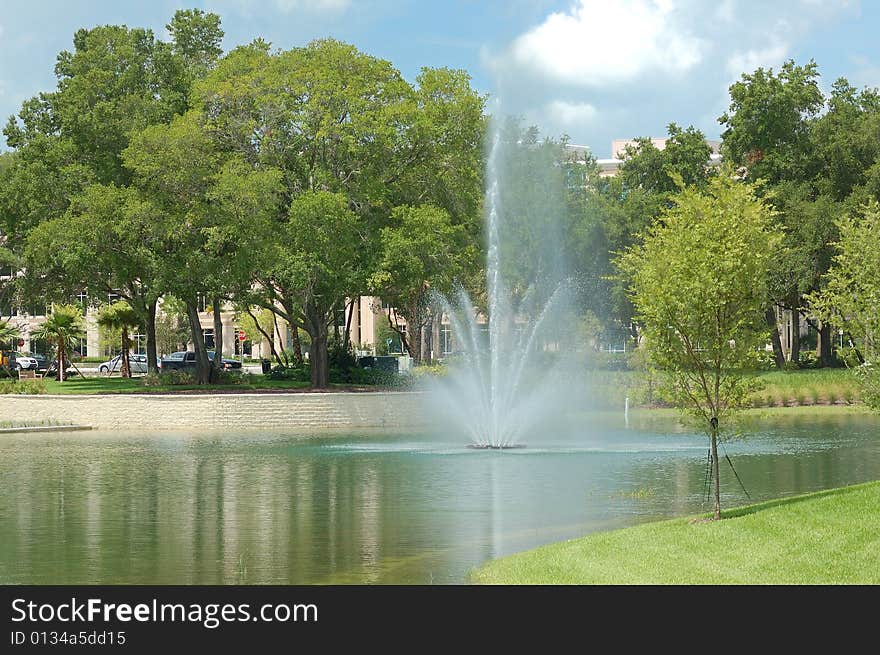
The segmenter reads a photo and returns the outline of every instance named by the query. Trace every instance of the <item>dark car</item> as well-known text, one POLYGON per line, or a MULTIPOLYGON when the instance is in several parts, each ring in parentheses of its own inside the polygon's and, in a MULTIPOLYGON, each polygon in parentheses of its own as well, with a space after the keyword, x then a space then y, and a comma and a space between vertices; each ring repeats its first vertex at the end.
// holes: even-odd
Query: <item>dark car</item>
MULTIPOLYGON (((178 351, 162 359, 160 363, 162 370, 188 369, 196 367, 196 353, 192 351, 178 351)), ((242 369, 242 365, 240 361, 224 358, 221 361, 224 370, 242 369)), ((213 362, 215 351, 208 351, 208 360, 213 362)))

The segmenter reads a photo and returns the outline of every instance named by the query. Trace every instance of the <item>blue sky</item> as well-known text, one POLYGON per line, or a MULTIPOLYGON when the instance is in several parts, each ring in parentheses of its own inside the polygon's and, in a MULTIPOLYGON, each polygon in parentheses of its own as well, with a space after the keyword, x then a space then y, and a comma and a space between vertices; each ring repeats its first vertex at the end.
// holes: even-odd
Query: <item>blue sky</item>
POLYGON ((164 26, 177 8, 196 7, 218 13, 222 18, 227 49, 261 36, 281 49, 302 45, 315 38, 331 36, 351 43, 369 54, 388 59, 411 81, 422 66, 447 66, 468 70, 476 88, 497 98, 505 112, 521 115, 550 135, 568 134, 573 142, 589 146, 599 158, 609 156, 611 139, 663 135, 668 122, 697 126, 713 139, 721 133, 716 119, 727 106, 727 87, 744 71, 760 66, 776 66, 789 57, 802 64, 812 58, 818 62, 825 90, 840 75, 859 86, 880 86, 880 2, 851 0, 540 0, 451 0, 440 2, 409 0, 67 0, 0 0, 0 118, 17 112, 23 99, 55 86, 53 67, 58 51, 72 48, 72 35, 77 28, 112 23, 151 27, 159 38, 165 38, 164 26))

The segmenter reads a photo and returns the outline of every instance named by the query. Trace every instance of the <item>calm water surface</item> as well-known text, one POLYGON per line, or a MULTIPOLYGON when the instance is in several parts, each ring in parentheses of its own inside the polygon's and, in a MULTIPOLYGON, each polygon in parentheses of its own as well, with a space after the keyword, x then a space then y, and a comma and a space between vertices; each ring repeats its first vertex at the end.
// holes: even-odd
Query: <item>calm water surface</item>
MULTIPOLYGON (((88 433, 0 435, 0 583, 113 583, 156 584, 461 583, 469 570, 488 559, 550 542, 657 519, 706 511, 706 438, 681 429, 671 418, 623 426, 620 419, 595 416, 574 436, 534 435, 524 449, 501 452, 472 451, 443 436, 365 433, 313 438, 278 433, 225 435, 88 433)), ((880 478, 880 418, 858 415, 765 418, 750 427, 746 439, 729 442, 725 447, 753 501, 763 500, 880 478)), ((722 505, 731 506, 749 502, 722 456, 722 505)))

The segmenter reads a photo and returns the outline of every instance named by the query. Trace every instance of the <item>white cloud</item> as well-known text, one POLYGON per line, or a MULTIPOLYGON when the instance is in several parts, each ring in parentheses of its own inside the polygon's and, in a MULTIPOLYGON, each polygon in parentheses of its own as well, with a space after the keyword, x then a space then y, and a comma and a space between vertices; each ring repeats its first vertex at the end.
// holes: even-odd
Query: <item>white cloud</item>
MULTIPOLYGON (((299 12, 311 14, 330 13, 335 13, 344 11, 352 4, 351 0, 272 0, 273 9, 267 10, 272 13, 276 10, 284 14, 299 12)), ((264 0, 206 0, 206 8, 220 12, 231 6, 243 16, 249 18, 255 15, 264 15, 267 11, 264 0)))
POLYGON ((561 100, 555 100, 548 103, 544 108, 544 112, 553 122, 562 126, 578 126, 591 121, 595 118, 597 111, 595 107, 588 103, 569 102, 561 100))
POLYGON ((347 9, 351 5, 351 0, 275 0, 275 3, 282 12, 303 11, 318 13, 325 12, 335 12, 347 9))
POLYGON ((568 12, 551 14, 541 24, 517 38, 512 44, 506 57, 494 61, 496 70, 511 67, 528 69, 553 81, 578 86, 601 86, 630 80, 649 72, 676 73, 686 71, 700 62, 704 44, 677 21, 675 4, 670 0, 578 0, 568 12))
POLYGON ((784 61, 788 52, 788 45, 782 42, 762 48, 753 49, 742 52, 736 52, 728 58, 726 65, 728 73, 737 78, 743 73, 750 73, 760 67, 766 68, 771 67, 778 68, 784 61))

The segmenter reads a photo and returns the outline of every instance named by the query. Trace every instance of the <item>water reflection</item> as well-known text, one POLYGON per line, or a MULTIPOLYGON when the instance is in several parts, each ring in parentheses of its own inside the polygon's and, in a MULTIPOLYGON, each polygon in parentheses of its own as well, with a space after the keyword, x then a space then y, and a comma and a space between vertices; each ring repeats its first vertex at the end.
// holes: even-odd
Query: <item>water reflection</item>
MULTIPOLYGON (((283 434, 204 436, 181 434, 154 436, 90 433, 0 436, 0 583, 302 584, 307 583, 454 583, 464 581, 467 571, 487 559, 553 541, 648 520, 706 511, 705 439, 667 423, 640 424, 633 416, 627 431, 620 422, 593 420, 591 429, 564 438, 542 435, 533 441, 541 447, 501 453, 469 451, 436 435, 358 435, 310 440, 283 434)), ((749 428, 750 437, 724 446, 754 501, 880 478, 880 420, 855 414, 831 419, 774 417, 749 428)), ((722 468, 723 505, 748 502, 728 467, 722 468)))

